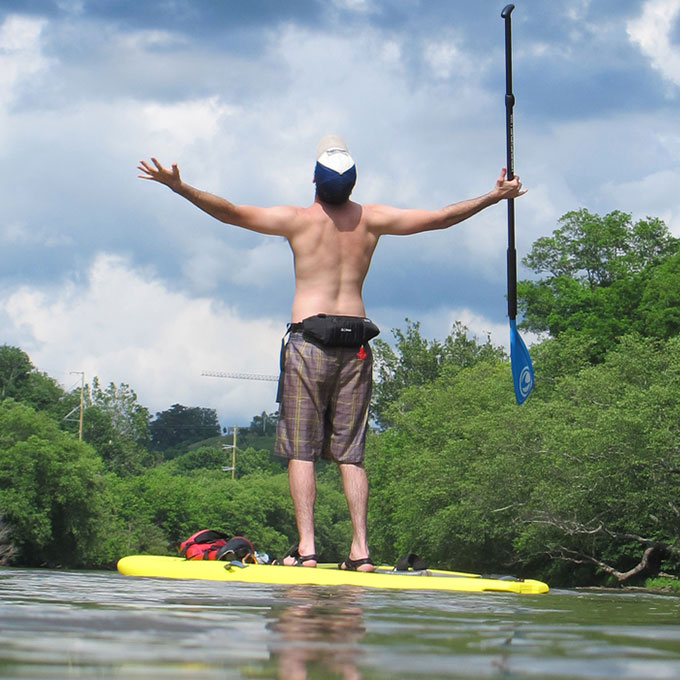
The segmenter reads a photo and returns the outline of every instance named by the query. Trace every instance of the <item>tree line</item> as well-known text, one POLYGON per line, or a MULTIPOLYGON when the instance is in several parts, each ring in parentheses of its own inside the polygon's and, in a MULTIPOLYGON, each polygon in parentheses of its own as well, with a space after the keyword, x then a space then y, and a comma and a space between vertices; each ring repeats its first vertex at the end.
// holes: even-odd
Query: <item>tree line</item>
MULTIPOLYGON (((415 321, 393 331, 394 341, 374 340, 375 382, 372 415, 377 428, 368 438, 366 464, 371 486, 368 521, 373 557, 389 563, 405 552, 416 552, 433 566, 478 572, 511 573, 545 578, 554 585, 643 582, 646 577, 677 575, 680 565, 680 245, 658 218, 633 221, 630 215, 618 211, 602 216, 580 210, 564 215, 551 236, 538 239, 523 262, 535 276, 517 285, 524 328, 541 334, 541 341, 531 347, 537 387, 523 407, 515 406, 508 357, 487 339, 480 341, 458 323, 444 340, 426 340, 415 321)), ((222 469, 228 462, 215 411, 174 405, 152 419, 128 384, 101 386, 95 379, 85 393, 82 441, 78 441, 76 423, 62 418, 79 403, 80 389, 65 393, 53 379, 36 369, 20 348, 0 347, 0 561, 27 566, 111 567, 121 555, 139 552, 173 554, 179 541, 204 526, 250 537, 261 550, 280 556, 297 538, 285 467, 257 443, 272 435, 277 414, 255 415, 238 458, 235 480, 222 469)), ((321 560, 336 561, 345 553, 352 532, 335 466, 320 464, 317 503, 318 548, 321 560)))

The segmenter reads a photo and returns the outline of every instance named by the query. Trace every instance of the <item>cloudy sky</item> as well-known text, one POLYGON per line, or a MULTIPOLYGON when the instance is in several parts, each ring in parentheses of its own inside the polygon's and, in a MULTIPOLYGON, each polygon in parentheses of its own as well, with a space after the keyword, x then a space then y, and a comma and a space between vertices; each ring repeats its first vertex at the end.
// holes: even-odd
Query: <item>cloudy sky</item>
MULTIPOLYGON (((185 181, 239 203, 308 205, 313 199, 312 171, 317 140, 330 131, 346 138, 359 169, 355 200, 434 209, 490 190, 505 159, 503 2, 442 0, 4 0, 0 4, 0 342, 22 347, 37 366, 69 389, 79 383, 72 371, 131 386, 152 413, 179 404, 216 408, 223 424, 247 424, 255 413, 275 410, 274 383, 203 377, 204 370, 274 375, 293 292, 292 263, 287 242, 219 224, 161 186, 137 179, 137 161, 153 155, 166 164, 177 161, 185 181)), ((516 170, 530 192, 516 203, 518 255, 523 256, 537 237, 552 233, 561 214, 582 207, 601 214, 615 209, 663 218, 676 236, 680 234, 680 0, 517 0, 513 16, 516 170)), ((507 344, 505 288, 506 209, 501 204, 446 232, 382 239, 364 289, 367 310, 388 341, 406 317, 420 321, 427 338, 445 338, 456 319, 497 344, 507 344)))

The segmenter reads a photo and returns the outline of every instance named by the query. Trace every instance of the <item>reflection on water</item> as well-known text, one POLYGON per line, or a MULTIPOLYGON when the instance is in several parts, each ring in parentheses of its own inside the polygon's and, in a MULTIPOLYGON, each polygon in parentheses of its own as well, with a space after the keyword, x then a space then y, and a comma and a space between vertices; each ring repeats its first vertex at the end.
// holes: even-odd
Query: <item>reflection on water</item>
POLYGON ((357 668, 357 660, 360 655, 360 642, 364 635, 363 611, 359 603, 364 590, 345 589, 328 592, 323 590, 298 587, 285 590, 285 600, 292 600, 291 604, 273 607, 269 615, 273 620, 267 627, 279 634, 269 647, 273 657, 277 660, 278 677, 287 680, 308 680, 308 669, 325 670, 326 677, 333 676, 348 680, 358 680, 361 676, 357 668))
POLYGON ((642 680, 680 678, 680 597, 646 594, 556 592, 539 596, 402 591, 398 592, 344 588, 255 586, 240 584, 129 578, 106 572, 88 573, 0 569, 0 678, 265 678, 293 680, 420 678, 511 678, 596 680, 614 678, 642 680))

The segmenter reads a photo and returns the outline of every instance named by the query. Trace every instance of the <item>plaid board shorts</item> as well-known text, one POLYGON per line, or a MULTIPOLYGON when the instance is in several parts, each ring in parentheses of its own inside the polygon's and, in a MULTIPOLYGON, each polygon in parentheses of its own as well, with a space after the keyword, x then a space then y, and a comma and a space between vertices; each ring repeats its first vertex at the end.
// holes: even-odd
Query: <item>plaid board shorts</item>
POLYGON ((292 332, 285 348, 282 393, 274 454, 286 458, 307 461, 315 461, 322 457, 339 463, 356 464, 363 461, 372 384, 372 355, 369 345, 365 346, 366 356, 363 360, 357 356, 358 348, 326 347, 306 341, 301 332, 292 332))

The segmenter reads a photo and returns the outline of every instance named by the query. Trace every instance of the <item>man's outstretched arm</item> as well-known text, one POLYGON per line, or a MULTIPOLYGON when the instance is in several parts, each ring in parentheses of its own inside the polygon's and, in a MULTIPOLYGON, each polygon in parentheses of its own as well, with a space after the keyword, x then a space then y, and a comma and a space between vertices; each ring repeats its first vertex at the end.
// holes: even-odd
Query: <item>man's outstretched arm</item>
POLYGON ((505 199, 516 198, 524 194, 528 190, 523 190, 518 175, 511 180, 505 179, 507 169, 503 168, 493 189, 488 193, 478 197, 452 204, 439 210, 407 210, 381 205, 365 206, 370 213, 369 221, 370 227, 377 235, 408 235, 433 230, 444 229, 459 223, 471 217, 484 209, 505 199))
POLYGON ((144 160, 140 161, 138 168, 142 173, 137 176, 142 179, 152 180, 167 186, 174 192, 188 200, 202 210, 222 222, 246 228, 261 233, 285 236, 290 235, 297 209, 291 206, 279 206, 267 208, 243 205, 236 205, 225 199, 210 193, 195 188, 182 181, 177 164, 173 163, 169 169, 161 165, 153 156, 150 163, 144 160))

